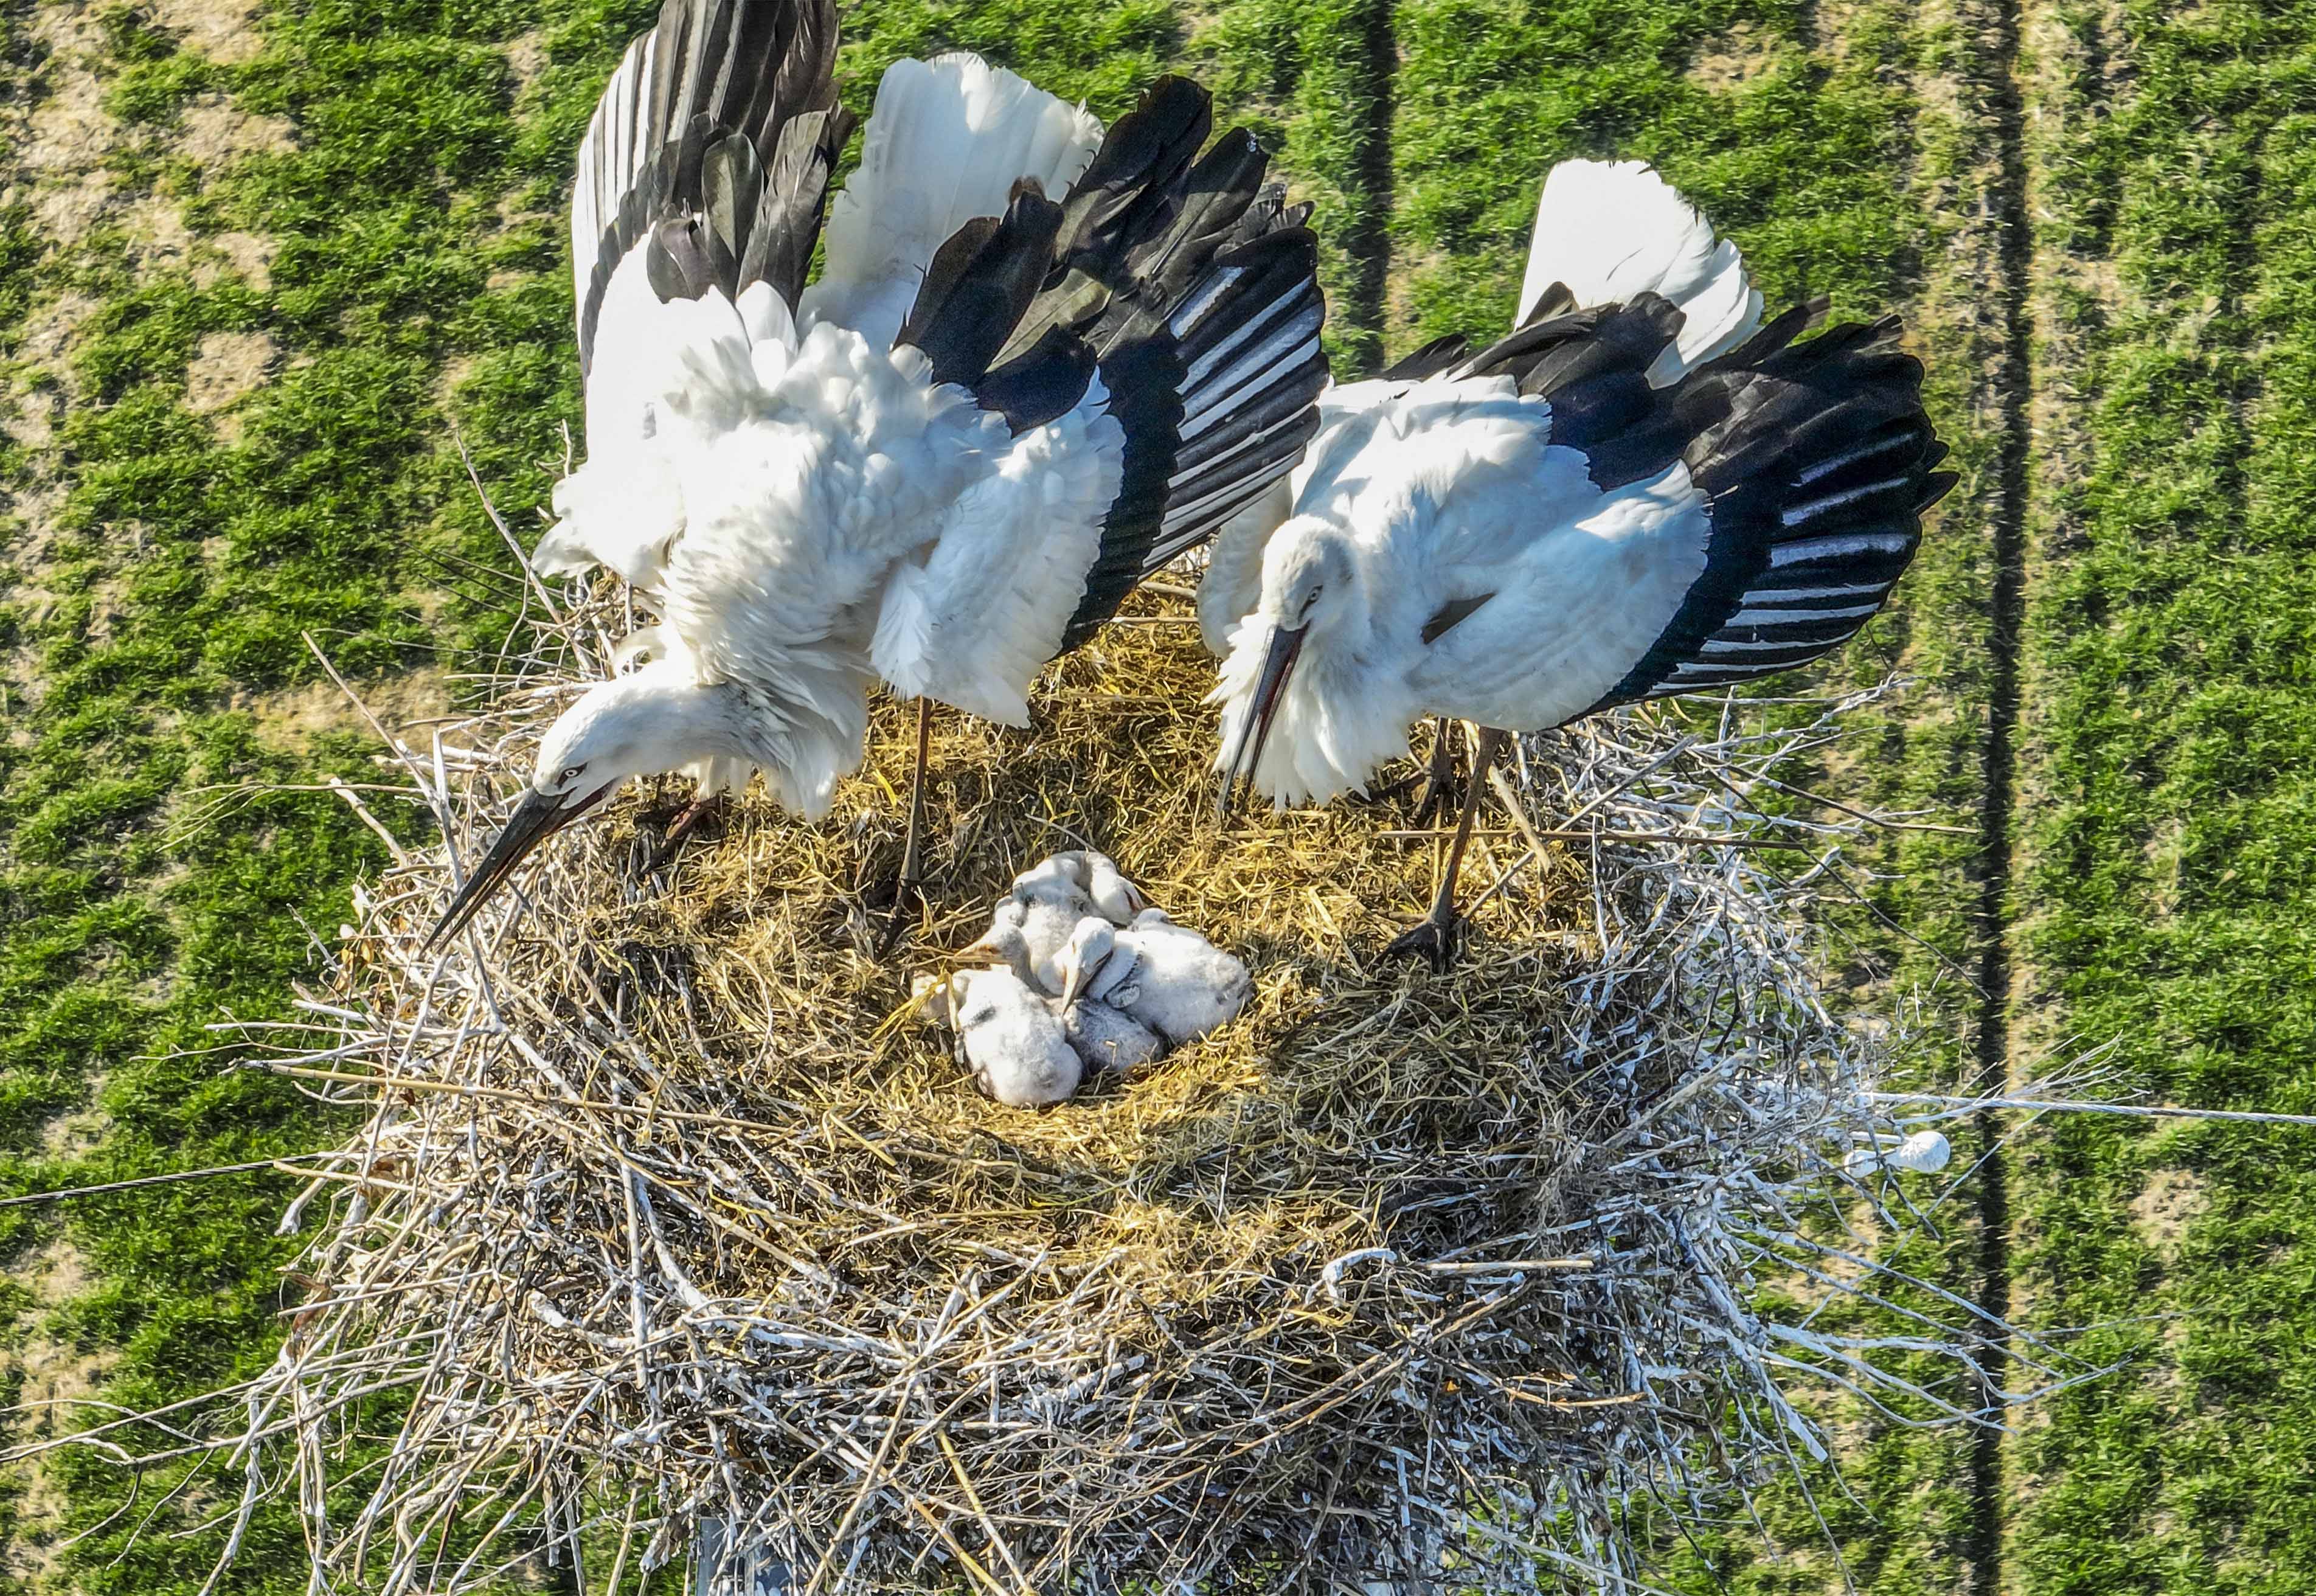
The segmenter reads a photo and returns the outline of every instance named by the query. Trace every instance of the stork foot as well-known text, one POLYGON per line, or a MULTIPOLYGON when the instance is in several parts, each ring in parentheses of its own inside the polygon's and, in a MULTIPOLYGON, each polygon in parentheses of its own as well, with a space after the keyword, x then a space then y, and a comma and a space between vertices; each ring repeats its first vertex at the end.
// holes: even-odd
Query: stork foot
POLYGON ((899 943, 913 914, 921 911, 925 903, 920 858, 913 847, 905 855, 897 872, 871 887, 866 896, 868 907, 885 914, 885 924, 877 942, 876 958, 882 959, 899 943))
POLYGON ((1463 916, 1451 908, 1445 916, 1431 914, 1387 945, 1385 956, 1394 958, 1421 958, 1429 962, 1436 973, 1445 974, 1456 960, 1462 941, 1463 916))
POLYGON ((1436 767, 1422 779, 1422 786, 1412 814, 1412 825, 1420 828, 1429 826, 1460 810, 1462 798, 1458 782, 1453 772, 1436 767))
POLYGON ((684 840, 708 818, 720 814, 724 805, 723 797, 697 798, 676 816, 668 826, 658 847, 652 854, 646 867, 646 874, 656 873, 670 861, 684 840))
POLYGON ((920 883, 896 880, 879 891, 890 890, 892 896, 886 912, 885 927, 877 943, 876 957, 880 961, 888 956, 902 940, 913 911, 921 908, 924 902, 920 883))

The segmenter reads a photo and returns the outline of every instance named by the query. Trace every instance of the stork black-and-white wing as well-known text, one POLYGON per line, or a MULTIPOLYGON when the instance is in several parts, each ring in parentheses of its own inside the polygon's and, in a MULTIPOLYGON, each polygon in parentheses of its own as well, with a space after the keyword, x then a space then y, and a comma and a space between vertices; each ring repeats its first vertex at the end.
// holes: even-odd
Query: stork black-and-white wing
POLYGON ((950 53, 927 60, 896 60, 883 74, 863 141, 861 161, 831 207, 824 273, 805 293, 799 314, 806 322, 830 321, 852 329, 880 349, 893 343, 938 254, 965 227, 993 224, 1023 183, 1034 184, 1038 198, 1059 200, 1087 166, 1103 138, 1098 118, 969 53, 950 53))
MULTIPOLYGON (((1945 453, 1920 402, 1920 364, 1897 349, 1895 322, 1842 326, 1795 343, 1813 312, 1797 309, 1724 357, 1660 389, 1645 375, 1680 318, 1662 299, 1644 294, 1630 304, 1545 318, 1466 363, 1466 376, 1510 381, 1523 405, 1540 400, 1546 449, 1510 484, 1483 465, 1465 471, 1447 495, 1426 566, 1454 586, 1458 571, 1493 573, 1435 594, 1439 611, 1424 625, 1422 679, 1454 684, 1471 718, 1526 729, 1642 699, 1729 686, 1812 661, 1848 640, 1882 605, 1919 546, 1921 514, 1955 480, 1933 469, 1945 453), (1588 493, 1568 477, 1580 465, 1588 493), (1518 513, 1524 496, 1540 513, 1518 513)), ((1435 449, 1457 433, 1438 424, 1435 449)))
POLYGON ((1541 193, 1519 303, 1521 325, 1558 311, 1627 302, 1643 293, 1657 294, 1682 311, 1684 320, 1675 339, 1652 367, 1651 379, 1661 385, 1740 344, 1759 327, 1764 302, 1751 286, 1735 244, 1717 238, 1712 224, 1646 163, 1576 160, 1561 161, 1549 172, 1541 193))
POLYGON ((1103 514, 1097 549, 1054 647, 1082 642, 1143 579, 1203 539, 1289 470, 1318 422, 1313 405, 1326 379, 1318 338, 1323 314, 1306 213, 1262 183, 1267 158, 1250 135, 1234 130, 1200 156, 1211 122, 1208 97, 1194 83, 1163 79, 1113 129, 1058 204, 1025 183, 1002 217, 970 222, 937 252, 897 341, 924 351, 936 380, 962 384, 1022 432, 1073 412, 1097 371, 1125 441, 1117 489, 1103 514))
MULTIPOLYGON (((1648 292, 1681 312, 1675 334, 1664 342, 1643 372, 1647 381, 1660 387, 1741 343, 1758 328, 1762 305, 1733 243, 1717 238, 1711 223, 1645 163, 1560 162, 1548 173, 1537 206, 1516 325, 1522 331, 1586 308, 1607 310, 1648 292)), ((1253 608, 1258 597, 1262 555, 1269 537, 1295 513, 1294 489, 1275 488, 1247 506, 1217 531, 1198 599, 1201 635, 1210 652, 1224 655, 1236 621, 1253 608)), ((1413 350, 1371 379, 1332 387, 1319 402, 1320 431, 1328 432, 1368 409, 1393 402, 1414 383, 1483 366, 1473 359, 1469 339, 1449 334, 1413 350)))
POLYGON ((1710 530, 1705 568, 1655 643, 1602 700, 1603 705, 1733 685, 1814 660, 1851 638, 1883 605, 1920 546, 1922 513, 1953 486, 1955 476, 1934 469, 1946 453, 1920 404, 1921 364, 1899 349, 1896 320, 1838 326, 1800 343, 1788 342, 1804 313, 1795 313, 1685 380, 1687 405, 1723 418, 1701 429, 1685 455, 1692 482, 1706 495, 1710 530))
POLYGON ((815 246, 829 173, 851 128, 833 77, 838 28, 833 0, 666 0, 655 27, 632 43, 603 92, 579 151, 573 206, 575 294, 583 371, 592 379, 605 301, 617 271, 639 247, 650 251, 649 280, 659 299, 697 298, 713 284, 735 301, 753 282, 767 282, 793 313, 815 246))
POLYGON ((685 523, 684 495, 664 433, 719 417, 719 399, 740 392, 750 340, 794 341, 793 310, 814 250, 829 169, 850 126, 833 83, 835 20, 831 0, 666 0, 656 26, 632 44, 604 90, 579 152, 573 205, 574 269, 585 406, 587 462, 556 490, 557 524, 540 539, 532 562, 544 574, 570 574, 601 563, 643 589, 655 587, 666 547, 685 523))

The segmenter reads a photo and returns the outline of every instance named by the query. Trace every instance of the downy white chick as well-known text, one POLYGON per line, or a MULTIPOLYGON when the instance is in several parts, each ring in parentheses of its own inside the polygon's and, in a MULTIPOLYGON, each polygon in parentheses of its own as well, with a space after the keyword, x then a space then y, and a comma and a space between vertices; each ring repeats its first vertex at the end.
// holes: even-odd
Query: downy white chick
POLYGON ((1045 992, 1069 1042, 1086 1068, 1129 1073, 1156 1059, 1164 1050, 1164 1042, 1154 1031, 1110 1004, 1085 995, 1069 1003, 1050 995, 1035 973, 1029 949, 1020 927, 1008 924, 996 926, 967 951, 988 953, 1006 961, 1016 977, 1032 991, 1045 992))
POLYGON ((1150 906, 1148 899, 1107 855, 1090 848, 1059 851, 1015 878, 1014 894, 1038 889, 1047 882, 1058 880, 1073 887, 1088 897, 1093 908, 1118 927, 1129 925, 1136 914, 1150 906))
POLYGON ((1025 940, 1037 981, 1049 992, 1059 991, 1061 981, 1055 960, 1080 919, 1097 911, 1092 899, 1075 877, 1049 860, 1018 877, 1011 892, 997 903, 991 933, 1017 929, 1025 940))
POLYGON ((1173 923, 1161 910, 1147 909, 1123 930, 1092 914, 1079 921, 1057 961, 1063 976, 1062 998, 1065 1005, 1083 994, 1119 1009, 1175 1046, 1196 1039, 1234 1018, 1252 990, 1246 965, 1195 932, 1173 923))
POLYGON ((1078 1090, 1083 1069, 1048 998, 1024 984, 1011 970, 993 967, 957 972, 949 980, 949 1008, 976 1090, 995 1101, 1017 1108, 1042 1107, 1065 1101, 1078 1090))

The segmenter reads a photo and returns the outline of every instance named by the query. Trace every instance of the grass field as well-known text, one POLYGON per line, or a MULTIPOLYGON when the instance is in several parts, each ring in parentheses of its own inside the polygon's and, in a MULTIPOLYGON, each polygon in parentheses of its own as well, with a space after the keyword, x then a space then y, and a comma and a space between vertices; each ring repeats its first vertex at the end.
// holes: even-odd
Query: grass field
MULTIPOLYGON (((2122 1086, 2179 1103, 2316 1110, 2316 13, 2303 6, 1931 0, 1403 0, 878 1, 846 7, 848 90, 860 109, 885 60, 949 45, 981 49, 1111 115, 1169 65, 1191 67, 1279 147, 1326 239, 1338 360, 1355 367, 1439 333, 1502 326, 1541 168, 1576 153, 1652 158, 1739 239, 1772 299, 1824 292, 1842 313, 1904 312, 1964 475, 1894 611, 1838 667, 1861 681, 1902 667, 1920 683, 1835 783, 1849 797, 1940 810, 1977 834, 1904 834, 1861 876, 1850 980, 1875 995, 1924 992, 1949 1046, 1926 1068, 2024 1077, 2100 1044, 2122 1086)), ((452 426, 519 525, 543 498, 577 403, 561 206, 570 151, 610 61, 656 7, 641 0, 170 0, 84 4, 0 0, 0 1175, 21 1192, 254 1160, 323 1145, 341 1128, 285 1085, 200 1058, 210 1021, 273 1012, 379 848, 319 780, 365 778, 370 745, 318 673, 302 632, 395 715, 435 713, 503 621, 503 549, 466 486, 452 426)), ((1777 1553, 1743 1525, 1669 1554, 1680 1590, 1912 1592, 2316 1593, 2316 1132, 2085 1121, 2017 1126, 1919 1263, 2044 1327, 2098 1324, 2084 1351, 2122 1371, 2045 1404, 2001 1445, 1845 1425, 1847 1484, 1768 1502, 1777 1553)), ((162 1404, 263 1361, 287 1302, 272 1225, 290 1186, 266 1172, 0 1212, 9 1384, 28 1436, 86 1415, 75 1398, 162 1404)), ((200 1534, 236 1481, 120 1476, 87 1457, 13 1475, 0 1502, 8 1589, 190 1592, 214 1550, 200 1534)), ((296 1525, 268 1519, 231 1588, 303 1588, 296 1525)))

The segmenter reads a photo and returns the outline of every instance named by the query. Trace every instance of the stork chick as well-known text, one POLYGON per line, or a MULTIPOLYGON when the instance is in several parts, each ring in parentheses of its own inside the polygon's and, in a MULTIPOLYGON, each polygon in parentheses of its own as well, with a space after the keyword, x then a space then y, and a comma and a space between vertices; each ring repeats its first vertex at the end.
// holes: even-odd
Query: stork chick
POLYGON ((1083 1067, 1048 999, 1003 967, 956 972, 949 985, 950 1012, 975 1086, 984 1095, 1012 1108, 1037 1108, 1064 1101, 1077 1092, 1083 1067))
POLYGON ((1085 896, 1093 908, 1116 925, 1124 927, 1150 905, 1148 899, 1107 855, 1090 848, 1059 851, 1015 878, 1013 891, 1016 896, 1044 890, 1048 881, 1065 884, 1085 896))
POLYGON ((1060 982, 1047 983, 1038 974, 1027 939, 1020 924, 1002 921, 966 951, 988 953, 1004 961, 1022 985, 1045 995, 1063 1025, 1065 1036, 1086 1068, 1127 1074, 1156 1059, 1164 1050, 1164 1042, 1154 1031, 1112 1005, 1088 995, 1069 1002, 1052 995, 1060 982))
POLYGON ((1065 1006, 1083 994, 1118 1009, 1174 1046, 1190 1041, 1227 1022, 1242 1010, 1252 988, 1246 965, 1194 932, 1173 923, 1162 911, 1150 908, 1123 930, 1095 915, 1082 918, 1057 961, 1063 976, 1062 999, 1065 1006))

